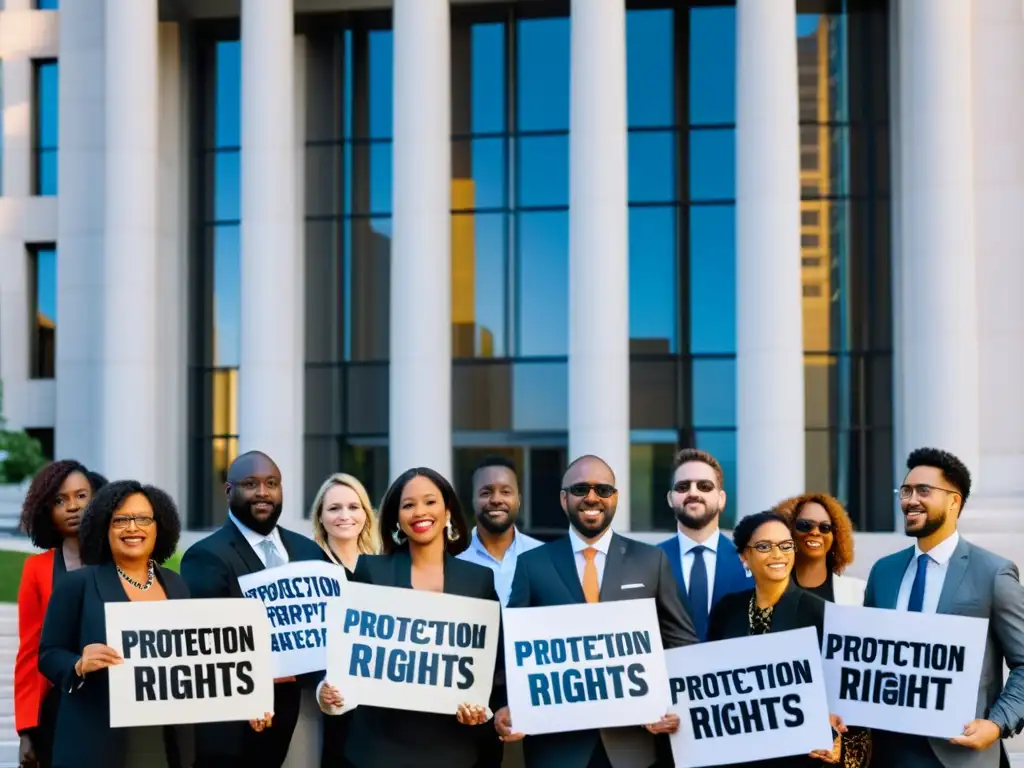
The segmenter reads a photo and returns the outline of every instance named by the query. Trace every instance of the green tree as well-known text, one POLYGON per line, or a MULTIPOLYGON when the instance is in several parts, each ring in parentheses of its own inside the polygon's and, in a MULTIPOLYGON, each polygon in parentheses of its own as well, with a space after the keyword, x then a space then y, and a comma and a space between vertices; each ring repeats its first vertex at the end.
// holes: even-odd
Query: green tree
POLYGON ((47 462, 39 441, 22 431, 10 431, 6 429, 6 420, 4 414, 3 382, 0 380, 0 484, 8 484, 19 483, 35 475, 47 462))

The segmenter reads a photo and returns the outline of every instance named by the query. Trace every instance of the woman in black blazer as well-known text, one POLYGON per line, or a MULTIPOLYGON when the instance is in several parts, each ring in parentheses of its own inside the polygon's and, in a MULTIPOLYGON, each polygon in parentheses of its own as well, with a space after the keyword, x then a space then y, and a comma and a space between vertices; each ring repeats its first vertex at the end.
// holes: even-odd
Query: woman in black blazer
MULTIPOLYGON (((825 604, 822 599, 799 588, 791 579, 795 553, 795 546, 787 519, 775 511, 766 511, 745 517, 737 524, 734 533, 734 542, 740 557, 753 576, 754 588, 731 594, 722 598, 710 613, 707 641, 713 641, 813 627, 821 644, 823 632, 825 604)), ((762 761, 745 765, 761 768, 796 768, 820 766, 821 762, 837 763, 840 755, 841 735, 837 735, 833 750, 762 761)), ((846 731, 841 721, 832 717, 833 730, 846 731)))
POLYGON ((175 573, 159 566, 175 552, 181 525, 173 501, 162 490, 133 481, 117 481, 102 488, 88 505, 79 528, 80 549, 83 563, 90 566, 66 575, 49 602, 40 644, 39 669, 62 693, 53 748, 53 768, 191 768, 194 754, 191 726, 110 729, 107 669, 123 661, 106 643, 105 603, 189 598, 185 582, 175 573))
MULTIPOLYGON (((417 467, 404 473, 390 486, 381 505, 380 521, 384 555, 362 555, 357 562, 353 582, 436 592, 497 601, 491 570, 455 557, 468 546, 468 530, 461 506, 451 485, 434 470, 417 467)), ((451 715, 385 709, 360 705, 352 711, 351 736, 345 745, 345 759, 351 768, 374 768, 378 766, 417 766, 423 768, 491 768, 485 747, 489 729, 471 728, 487 721, 484 707, 462 706, 451 715)), ((320 706, 326 712, 343 705, 342 693, 325 681, 318 692, 320 706)), ((499 680, 503 680, 501 658, 496 665, 492 710, 499 697, 499 680)))

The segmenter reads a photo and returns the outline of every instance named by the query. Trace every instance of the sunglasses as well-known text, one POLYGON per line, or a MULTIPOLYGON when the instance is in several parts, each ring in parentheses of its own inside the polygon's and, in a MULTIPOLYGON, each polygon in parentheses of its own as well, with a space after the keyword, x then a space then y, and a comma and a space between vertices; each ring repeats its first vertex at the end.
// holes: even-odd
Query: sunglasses
POLYGON ((675 484, 673 490, 678 493, 685 493, 689 491, 691 485, 695 486, 701 493, 712 493, 715 489, 715 483, 709 480, 681 480, 675 484))
POLYGON ((585 498, 592 489, 598 497, 606 499, 611 497, 617 493, 615 486, 608 484, 597 484, 577 483, 562 489, 562 490, 575 497, 585 498))
POLYGON ((794 526, 797 532, 808 534, 817 529, 822 535, 827 535, 833 532, 833 526, 831 522, 818 522, 806 519, 800 519, 795 522, 794 526))

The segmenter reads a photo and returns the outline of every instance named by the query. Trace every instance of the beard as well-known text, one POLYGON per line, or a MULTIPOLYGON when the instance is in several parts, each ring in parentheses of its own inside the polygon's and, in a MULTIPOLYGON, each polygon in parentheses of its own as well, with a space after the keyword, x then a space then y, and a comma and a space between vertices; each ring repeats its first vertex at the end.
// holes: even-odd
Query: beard
POLYGON ((701 512, 696 515, 691 514, 684 504, 673 509, 676 518, 679 524, 688 529, 693 530, 701 530, 717 518, 720 512, 720 508, 701 502, 703 507, 701 512))
POLYGON ((268 536, 275 528, 282 513, 283 504, 279 503, 274 505, 274 510, 270 516, 262 520, 255 517, 252 511, 252 504, 242 500, 232 499, 229 504, 229 508, 233 515, 246 527, 263 536, 268 536))
POLYGON ((597 525, 591 528, 583 522, 581 514, 582 510, 577 508, 567 516, 570 523, 575 530, 583 537, 588 539, 597 537, 603 534, 610 526, 613 519, 614 513, 604 510, 602 515, 597 525))
POLYGON ((490 533, 495 534, 502 534, 509 530, 514 524, 515 516, 511 509, 504 510, 506 513, 504 517, 498 520, 491 518, 489 514, 490 509, 482 509, 476 513, 476 520, 480 526, 490 533))
POLYGON ((905 535, 919 539, 924 538, 938 531, 946 523, 946 513, 942 512, 936 516, 928 515, 921 527, 915 530, 910 530, 906 528, 906 519, 905 522, 905 535))

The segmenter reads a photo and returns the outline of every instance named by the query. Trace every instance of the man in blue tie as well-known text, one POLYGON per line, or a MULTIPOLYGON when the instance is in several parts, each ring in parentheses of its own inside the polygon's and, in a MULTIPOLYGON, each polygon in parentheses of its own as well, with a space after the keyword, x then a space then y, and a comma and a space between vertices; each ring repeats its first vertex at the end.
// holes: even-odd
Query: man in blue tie
POLYGON ((678 530, 674 537, 658 545, 667 554, 673 573, 681 588, 683 601, 692 617, 697 636, 702 641, 706 640, 708 619, 711 609, 724 595, 752 588, 752 578, 743 565, 731 540, 719 531, 719 519, 726 502, 724 487, 724 473, 720 464, 709 452, 687 447, 675 456, 672 484, 667 494, 667 500, 676 517, 678 530))
POLYGON ((874 766, 998 768, 1002 755, 1001 740, 1024 729, 1024 588, 1020 585, 1017 567, 1012 562, 966 541, 958 534, 958 521, 971 490, 971 474, 960 460, 948 452, 932 448, 914 450, 907 459, 908 473, 898 491, 906 534, 918 540, 914 546, 879 560, 872 568, 866 588, 864 606, 916 612, 948 613, 988 619, 990 628, 979 688, 975 719, 965 725, 963 733, 950 741, 886 732, 874 732, 874 766), (1004 659, 1011 672, 1004 687, 1002 674, 1004 659))

